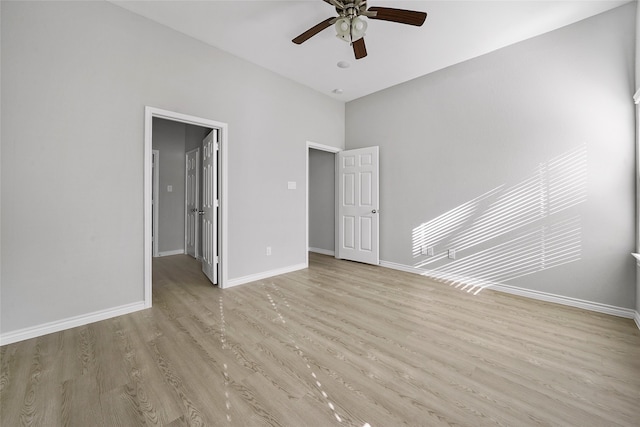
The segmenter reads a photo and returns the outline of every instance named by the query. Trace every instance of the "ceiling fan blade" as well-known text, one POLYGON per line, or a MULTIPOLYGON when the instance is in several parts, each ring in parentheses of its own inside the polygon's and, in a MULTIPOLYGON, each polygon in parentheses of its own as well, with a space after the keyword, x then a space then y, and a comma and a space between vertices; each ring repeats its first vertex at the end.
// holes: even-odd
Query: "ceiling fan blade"
POLYGON ((354 53, 356 59, 361 59, 367 56, 366 46, 365 43, 364 38, 360 38, 352 43, 352 45, 354 53))
POLYGON ((370 7, 365 15, 370 19, 375 19, 388 21, 411 25, 420 26, 424 23, 428 13, 409 10, 380 7, 370 7), (375 12, 375 15, 369 15, 369 12, 375 12))
POLYGON ((292 42, 296 44, 300 44, 304 42, 313 36, 332 25, 338 18, 333 17, 325 20, 319 23, 301 34, 293 39, 292 42))

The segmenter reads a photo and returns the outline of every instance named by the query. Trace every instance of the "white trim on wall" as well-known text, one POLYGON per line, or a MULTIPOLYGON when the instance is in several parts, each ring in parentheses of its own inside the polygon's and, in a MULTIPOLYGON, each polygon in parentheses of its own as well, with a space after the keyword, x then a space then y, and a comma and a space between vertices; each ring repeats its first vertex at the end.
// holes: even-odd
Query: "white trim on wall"
POLYGON ((175 255, 185 254, 185 249, 177 249, 175 250, 158 252, 158 257, 170 256, 175 255))
POLYGON ((220 191, 219 197, 220 205, 220 227, 218 235, 220 242, 219 264, 220 272, 218 287, 223 288, 227 287, 228 269, 228 166, 228 125, 225 123, 157 108, 146 106, 145 111, 144 140, 144 304, 147 309, 152 305, 152 273, 151 222, 151 174, 152 138, 153 118, 158 118, 220 130, 221 137, 219 141, 220 147, 219 155, 220 167, 219 175, 220 179, 219 183, 220 191))
POLYGON ((307 251, 312 252, 330 256, 335 256, 335 251, 318 248, 313 247, 309 247, 307 251))
MULTIPOLYGON (((344 150, 343 149, 313 142, 307 140, 306 145, 306 192, 305 196, 306 202, 306 219, 305 217, 306 225, 306 232, 305 236, 306 240, 305 248, 307 248, 306 259, 306 263, 308 267, 308 251, 310 251, 309 244, 309 171, 309 150, 312 149, 329 152, 334 154, 344 150)), ((335 244, 337 244, 338 240, 336 237, 335 244)), ((330 255, 335 256, 334 255, 335 252, 330 255)), ((319 252, 317 250, 313 252, 319 252)))
POLYGON ((228 280, 227 283, 226 288, 237 286, 253 282, 288 273, 308 268, 308 262, 272 270, 254 274, 228 280))
POLYGON ((2 346, 52 333, 86 325, 92 323, 131 313, 141 310, 145 308, 145 302, 137 302, 82 315, 43 324, 10 332, 0 335, 0 344, 2 346))
MULTIPOLYGON (((496 284, 485 288, 488 289, 539 300, 588 310, 625 318, 634 318, 640 329, 640 318, 635 310, 627 308, 620 307, 568 297, 560 295, 543 292, 511 286, 510 285, 496 284)), ((425 270, 419 268, 382 260, 380 260, 380 266, 420 275, 424 275, 425 270)))

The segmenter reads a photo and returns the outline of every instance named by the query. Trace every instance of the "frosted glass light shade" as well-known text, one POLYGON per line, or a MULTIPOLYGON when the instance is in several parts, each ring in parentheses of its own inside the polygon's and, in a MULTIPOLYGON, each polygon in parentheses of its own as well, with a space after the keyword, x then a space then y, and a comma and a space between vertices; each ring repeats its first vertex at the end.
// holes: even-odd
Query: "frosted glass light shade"
POLYGON ((351 22, 351 41, 355 41, 363 37, 367 28, 367 22, 363 19, 359 17, 354 17, 351 22))
POLYGON ((351 42, 351 23, 349 18, 341 18, 336 21, 335 26, 337 34, 335 35, 339 38, 347 42, 351 42))

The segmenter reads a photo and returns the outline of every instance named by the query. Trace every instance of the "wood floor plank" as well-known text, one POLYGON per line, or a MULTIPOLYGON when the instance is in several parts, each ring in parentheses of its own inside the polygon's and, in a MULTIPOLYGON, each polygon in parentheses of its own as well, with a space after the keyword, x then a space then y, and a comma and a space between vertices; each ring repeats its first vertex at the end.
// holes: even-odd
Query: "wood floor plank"
POLYGON ((532 426, 536 425, 591 426, 640 426, 640 331, 630 320, 486 290, 476 294, 417 275, 310 254, 310 268, 225 290, 210 285, 196 260, 182 255, 153 259, 153 308, 0 348, 0 426, 71 426, 357 426, 532 426))

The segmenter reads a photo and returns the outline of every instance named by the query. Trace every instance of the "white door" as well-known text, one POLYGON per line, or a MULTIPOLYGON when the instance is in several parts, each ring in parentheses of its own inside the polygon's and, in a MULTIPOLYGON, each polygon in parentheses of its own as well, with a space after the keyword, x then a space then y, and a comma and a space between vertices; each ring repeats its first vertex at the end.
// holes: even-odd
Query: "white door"
POLYGON ((185 241, 186 253, 195 258, 200 257, 198 248, 200 227, 199 220, 200 216, 198 215, 199 207, 198 198, 199 200, 199 165, 200 149, 198 148, 186 153, 186 157, 185 164, 186 168, 185 187, 185 241))
POLYGON ((217 151, 219 146, 218 137, 218 129, 215 129, 207 135, 203 141, 202 153, 202 210, 199 212, 202 217, 202 269, 205 274, 213 284, 217 284, 217 208, 218 204, 217 193, 217 151))
POLYGON ((379 264, 379 173, 378 146, 338 152, 336 169, 338 184, 338 241, 336 258, 351 260, 371 264, 379 264))

